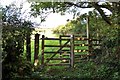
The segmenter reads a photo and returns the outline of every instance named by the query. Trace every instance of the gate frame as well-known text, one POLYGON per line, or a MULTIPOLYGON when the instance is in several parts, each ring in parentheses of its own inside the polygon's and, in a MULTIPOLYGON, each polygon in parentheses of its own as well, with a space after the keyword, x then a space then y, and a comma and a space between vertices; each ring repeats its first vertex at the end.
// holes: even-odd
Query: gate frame
MULTIPOLYGON (((81 41, 86 40, 88 41, 88 44, 83 44, 87 46, 88 46, 88 50, 87 50, 89 53, 90 55, 92 48, 92 46, 100 46, 100 44, 95 45, 97 44, 92 44, 92 41, 100 41, 102 40, 92 39, 84 38, 80 37, 76 38, 75 37, 74 35, 67 35, 61 36, 60 34, 59 38, 45 38, 45 37, 43 34, 41 39, 42 41, 42 49, 41 58, 42 56, 41 61, 41 65, 43 66, 47 64, 45 63, 47 63, 58 53, 60 53, 60 55, 63 54, 59 51, 61 51, 63 47, 64 47, 70 42, 70 67, 74 67, 75 61, 75 53, 74 52, 76 44, 74 44, 74 41, 77 40, 83 40, 81 41), (47 40, 53 40, 51 39, 55 40, 59 40, 59 47, 60 47, 58 51, 56 52, 54 52, 54 53, 50 59, 48 61, 44 62, 45 61, 44 58, 44 46, 45 48, 44 44, 45 46, 44 41, 47 40), (62 40, 66 40, 61 38, 64 37, 69 37, 69 39, 67 39, 71 41, 68 41, 63 45, 62 44, 62 40)), ((79 45, 81 45, 80 43, 79 45)))

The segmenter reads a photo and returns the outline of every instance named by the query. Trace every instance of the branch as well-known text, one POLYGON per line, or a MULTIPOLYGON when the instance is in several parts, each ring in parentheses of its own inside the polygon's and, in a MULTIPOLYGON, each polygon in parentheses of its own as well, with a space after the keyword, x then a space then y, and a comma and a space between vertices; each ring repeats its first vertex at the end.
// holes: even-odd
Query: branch
POLYGON ((111 25, 111 22, 109 21, 109 18, 105 15, 104 11, 101 8, 105 8, 109 10, 112 11, 112 8, 110 6, 107 6, 107 5, 98 5, 98 3, 95 3, 95 2, 83 2, 83 4, 81 2, 79 3, 74 4, 74 3, 71 2, 64 2, 66 4, 70 5, 70 6, 75 6, 80 8, 94 8, 97 9, 100 14, 102 17, 107 23, 111 25), (89 3, 89 5, 88 6, 83 6, 84 3, 89 3), (92 4, 90 5, 90 4, 92 4), (81 3, 81 4, 80 3, 81 3))
POLYGON ((101 8, 97 3, 93 3, 93 5, 95 8, 96 9, 97 9, 100 14, 105 21, 109 24, 111 25, 111 22, 110 22, 108 17, 106 16, 104 12, 101 8))
MULTIPOLYGON (((68 5, 70 6, 68 7, 73 6, 74 6, 82 8, 92 8, 94 6, 87 5, 89 6, 84 6, 81 4, 79 3, 83 3, 82 2, 74 4, 75 3, 69 2, 63 2, 68 5)), ((90 2, 83 2, 86 3, 92 3, 90 2)))
POLYGON ((107 5, 98 5, 102 8, 105 8, 112 12, 113 10, 111 6, 107 5))

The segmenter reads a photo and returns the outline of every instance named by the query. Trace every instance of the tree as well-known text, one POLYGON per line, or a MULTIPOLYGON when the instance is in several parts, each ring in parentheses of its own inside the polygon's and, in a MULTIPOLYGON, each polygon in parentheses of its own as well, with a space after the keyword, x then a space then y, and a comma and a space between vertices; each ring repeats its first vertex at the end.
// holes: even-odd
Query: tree
POLYGON ((72 2, 35 2, 37 3, 33 3, 31 6, 31 9, 34 13, 35 15, 39 15, 39 12, 40 14, 42 9, 42 12, 46 10, 51 10, 49 11, 58 12, 56 13, 61 12, 61 14, 64 14, 64 12, 70 12, 68 13, 73 12, 75 16, 76 15, 79 15, 80 11, 77 11, 79 7, 80 8, 94 8, 99 12, 102 17, 107 23, 111 25, 112 23, 111 19, 106 15, 102 8, 108 9, 111 13, 112 11, 112 14, 116 14, 116 16, 119 16, 120 10, 120 2, 104 2, 103 4, 99 4, 99 2, 76 2, 78 3, 72 2), (71 11, 71 7, 75 7, 72 9, 71 11))
MULTIPOLYGON (((120 63, 120 36, 119 38, 120 34, 120 1, 118 2, 105 2, 101 4, 102 3, 96 2, 64 2, 49 2, 43 3, 45 2, 37 2, 33 4, 32 5, 31 7, 35 14, 37 15, 40 11, 41 10, 52 10, 54 12, 60 12, 61 14, 65 14, 66 12, 73 13, 75 17, 76 16, 78 15, 79 16, 80 11, 78 11, 78 8, 94 8, 94 9, 99 12, 96 15, 96 12, 89 13, 90 20, 90 24, 91 34, 95 36, 97 32, 99 35, 102 41, 101 44, 102 42, 101 50, 102 48, 102 55, 100 55, 98 59, 96 59, 97 66, 101 64, 105 66, 107 65, 108 70, 106 70, 110 72, 106 73, 105 74, 105 78, 107 75, 107 78, 112 76, 109 75, 112 74, 113 76, 117 75, 116 79, 119 78, 118 73, 119 75, 120 67, 119 69, 120 63), (113 14, 110 15, 106 15, 103 9, 101 8, 104 8, 108 10, 113 14)), ((60 30, 61 32, 64 28, 66 32, 67 31, 65 26, 63 27, 62 25, 62 29, 60 30)), ((104 72, 106 72, 107 71, 102 68, 101 70, 104 72)), ((101 73, 98 68, 97 71, 101 73)), ((100 75, 98 74, 95 78, 100 75)), ((60 28, 61 27, 57 28, 60 29, 60 28)), ((71 26, 66 26, 69 27, 71 26)), ((75 30, 77 30, 76 28, 75 30)))
POLYGON ((65 25, 58 26, 55 30, 54 28, 54 33, 57 34, 76 34, 85 35, 86 29, 86 23, 84 21, 85 17, 86 16, 82 15, 81 16, 75 19, 76 20, 67 21, 69 22, 65 25), (83 16, 84 16, 84 17, 83 18, 83 16))
POLYGON ((9 79, 14 77, 20 74, 19 69, 24 69, 22 68, 25 63, 25 61, 23 57, 24 43, 25 37, 26 39, 26 34, 28 33, 30 34, 32 30, 31 27, 33 26, 31 22, 30 21, 26 21, 20 18, 21 14, 21 9, 16 7, 16 6, 11 5, 13 6, 7 6, 6 8, 2 8, 2 13, 3 11, 2 18, 2 23, 3 27, 2 34, 2 44, 3 42, 2 46, 3 50, 2 55, 2 67, 3 65, 2 70, 3 74, 2 75, 3 77, 1 78, 5 79, 9 79))

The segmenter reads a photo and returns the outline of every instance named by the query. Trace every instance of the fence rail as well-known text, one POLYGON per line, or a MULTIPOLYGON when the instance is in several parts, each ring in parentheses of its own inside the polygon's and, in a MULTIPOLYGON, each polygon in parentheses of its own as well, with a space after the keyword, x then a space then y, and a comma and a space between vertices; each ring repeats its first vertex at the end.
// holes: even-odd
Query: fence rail
POLYGON ((95 46, 100 46, 100 41, 101 40, 93 39, 89 39, 85 37, 81 37, 72 35, 60 35, 59 38, 45 38, 44 34, 41 39, 42 41, 42 56, 41 54, 42 58, 42 63, 40 64, 44 65, 48 65, 48 63, 51 67, 53 65, 55 66, 60 65, 58 66, 63 65, 64 65, 64 63, 60 64, 62 63, 54 64, 49 64, 49 61, 54 60, 60 60, 58 61, 64 60, 65 62, 65 60, 69 62, 65 63, 66 66, 66 64, 68 65, 72 67, 73 67, 75 62, 75 58, 78 58, 76 57, 80 58, 82 56, 86 56, 90 55, 91 51, 92 53, 93 49, 92 47, 95 46), (52 45, 47 44, 43 43, 47 40, 54 40, 59 41, 59 46, 58 44, 52 45), (45 51, 45 47, 49 47, 52 48, 50 47, 56 48, 54 47, 60 48, 56 51, 45 51), (53 55, 49 58, 46 58, 45 60, 44 54, 49 54, 53 55), (85 46, 89 48, 85 49, 76 49, 77 46, 77 48, 81 47, 85 47, 85 46), (54 58, 58 53, 60 56, 63 56, 59 58, 54 58), (82 53, 83 52, 87 52, 90 54, 80 54, 81 52, 82 53), (89 41, 89 43, 85 42, 83 43, 80 41, 89 41), (63 57, 65 56, 69 56, 67 58, 63 57), (96 41, 99 42, 99 43, 94 42, 96 41), (94 44, 92 43, 93 41, 94 43, 94 44), (80 55, 76 54, 79 53, 79 54, 80 55), (68 49, 63 49, 66 48, 68 49), (65 43, 62 43, 63 42, 65 43))
MULTIPOLYGON (((41 53, 41 65, 48 66, 48 65, 52 66, 52 65, 56 66, 60 66, 60 65, 64 66, 65 65, 73 67, 77 59, 80 60, 80 58, 84 58, 84 57, 93 55, 94 47, 99 46, 101 46, 100 42, 102 41, 97 39, 91 39, 93 38, 89 39, 85 37, 87 36, 81 37, 82 36, 68 35, 61 35, 57 38, 46 38, 43 34, 42 37, 43 38, 39 38, 40 34, 39 36, 39 34, 35 34, 34 47, 34 63, 37 64, 38 64, 38 54, 41 53), (58 44, 48 44, 44 41, 58 41, 58 44), (53 51, 46 51, 45 48, 54 48, 57 50, 53 51), (53 61, 54 61, 56 60, 60 62, 57 64, 52 64, 48 62, 53 61), (52 55, 48 58, 46 58, 45 55, 52 55), (39 43, 41 46, 41 52, 39 52, 40 48, 39 47, 39 43), (39 39, 41 40, 41 42, 40 44, 39 39)), ((30 35, 28 34, 26 38, 26 46, 27 60, 31 61, 31 49, 30 45, 31 47, 30 35)))

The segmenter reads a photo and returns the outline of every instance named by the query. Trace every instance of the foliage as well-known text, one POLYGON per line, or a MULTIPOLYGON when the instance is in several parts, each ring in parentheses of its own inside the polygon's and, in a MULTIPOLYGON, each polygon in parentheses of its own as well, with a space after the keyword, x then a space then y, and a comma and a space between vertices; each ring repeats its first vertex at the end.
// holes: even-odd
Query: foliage
POLYGON ((20 8, 16 8, 15 6, 9 6, 7 7, 2 9, 3 14, 2 15, 3 30, 2 31, 2 44, 3 42, 2 47, 3 50, 2 55, 2 62, 3 68, 2 66, 3 75, 3 79, 8 79, 12 78, 11 79, 21 74, 23 77, 24 73, 28 74, 31 70, 30 71, 31 67, 30 68, 31 64, 28 63, 23 59, 24 41, 26 37, 26 34, 30 34, 32 30, 30 27, 32 27, 32 23, 31 22, 20 19, 21 13, 20 8), (21 71, 23 70, 25 72, 23 73, 19 72, 19 69, 23 69, 21 71), (29 70, 24 70, 27 69, 29 70))
POLYGON ((76 64, 74 68, 64 67, 55 67, 57 66, 53 67, 48 67, 44 68, 44 70, 40 72, 37 71, 32 74, 32 77, 34 77, 34 79, 57 79, 59 80, 64 79, 62 80, 67 79, 72 79, 76 80, 81 79, 86 79, 84 80, 89 79, 100 79, 105 80, 109 79, 114 80, 118 80, 120 77, 118 74, 119 72, 118 73, 118 68, 112 67, 111 65, 107 64, 96 64, 95 62, 87 61, 85 62, 81 61, 80 63, 76 64))
MULTIPOLYGON (((102 53, 99 57, 95 59, 95 62, 88 62, 90 61, 80 63, 75 65, 75 68, 59 68, 61 67, 55 68, 48 68, 43 70, 45 71, 37 72, 32 73, 32 64, 24 59, 22 54, 23 52, 23 44, 26 34, 30 34, 31 32, 32 23, 31 22, 20 19, 21 13, 20 14, 20 9, 13 7, 8 7, 4 9, 3 10, 3 18, 2 16, 3 24, 3 30, 2 34, 3 42, 2 50, 3 49, 2 57, 3 63, 2 61, 3 69, 3 79, 11 79, 15 77, 24 77, 29 76, 32 74, 31 78, 42 78, 40 77, 47 78, 45 77, 54 78, 59 78, 57 79, 66 78, 79 78, 90 79, 88 78, 97 79, 95 78, 102 79, 118 79, 120 78, 119 74, 120 70, 119 65, 120 67, 120 43, 119 45, 120 38, 117 36, 120 36, 119 19, 119 3, 113 3, 111 4, 106 2, 105 4, 100 5, 97 3, 88 3, 87 7, 94 7, 100 13, 102 17, 101 18, 99 14, 96 14, 96 10, 95 12, 90 12, 89 14, 91 31, 95 31, 90 33, 95 37, 96 33, 99 33, 99 38, 101 38, 102 42, 102 47, 101 45, 102 53), (112 15, 108 16, 107 17, 101 8, 104 7, 108 9, 112 12, 112 15), (109 17, 113 23, 111 26, 105 23, 102 19, 103 18, 107 23, 111 24, 111 23, 108 18, 109 17)), ((69 11, 71 6, 80 7, 85 7, 87 6, 83 6, 87 3, 76 3, 76 4, 71 2, 59 3, 60 2, 53 3, 49 2, 45 3, 40 2, 42 3, 36 3, 32 4, 32 10, 34 14, 32 15, 39 15, 43 13, 47 10, 49 10, 55 12, 61 12, 63 15, 65 11, 72 12, 70 11, 69 11)), ((75 33, 82 32, 82 30, 84 34, 84 25, 86 15, 84 16, 80 16, 80 18, 82 17, 82 20, 78 19, 70 22, 64 26, 60 27, 59 27, 61 31, 57 33, 67 34, 65 33, 75 33)), ((73 13, 76 14, 76 10, 73 10, 73 13)), ((58 29, 56 32, 59 31, 58 29)))
POLYGON ((59 26, 52 31, 56 34, 83 34, 81 35, 85 34, 86 30, 86 25, 84 19, 85 21, 85 14, 82 15, 74 20, 69 21, 66 25, 63 25, 59 26))
MULTIPOLYGON (((119 41, 120 41, 119 35, 120 37, 119 19, 119 12, 120 6, 119 2, 117 3, 112 3, 106 2, 101 5, 98 5, 98 3, 88 3, 88 5, 87 7, 91 5, 92 7, 94 6, 95 8, 96 9, 91 12, 89 12, 89 18, 90 34, 93 38, 97 38, 102 40, 101 42, 101 46, 102 54, 98 56, 95 60, 95 62, 82 63, 82 62, 75 67, 75 69, 69 69, 69 67, 66 71, 66 69, 57 70, 59 69, 50 69, 44 73, 40 73, 37 75, 41 75, 44 77, 59 78, 57 79, 66 78, 84 78, 101 79, 105 80, 108 79, 113 79, 111 80, 119 79, 120 77, 118 74, 119 74, 120 70, 119 65, 120 67, 120 49, 119 51, 120 47, 119 41), (101 8, 102 7, 103 7, 109 10, 113 14, 109 15, 106 15, 101 8), (110 23, 112 25, 109 25, 110 23), (58 72, 60 73, 55 73, 58 72), (50 74, 45 74, 48 73, 50 74), (107 24, 108 22, 109 24, 107 24)), ((60 34, 70 34, 78 31, 80 34, 82 30, 84 34, 85 33, 85 29, 84 26, 86 23, 86 19, 87 15, 86 14, 79 16, 78 20, 73 20, 69 22, 64 26, 64 25, 58 27, 54 32, 60 34), (82 24, 83 23, 85 24, 82 24), (78 26, 80 27, 77 27, 78 26)), ((76 7, 83 7, 82 3, 75 4, 71 2, 72 3, 68 2, 69 3, 60 3, 63 4, 66 6, 70 7, 74 5, 76 7)), ((72 12, 75 13, 76 15, 76 12, 72 12)), ((44 5, 44 3, 41 4, 44 5)), ((47 8, 47 7, 48 6, 44 7, 47 8)), ((43 9, 45 8, 43 7, 42 7, 43 9)), ((68 9, 69 11, 71 10, 69 9, 68 9)), ((55 4, 57 3, 52 3, 55 4)), ((40 5, 38 6, 41 7, 40 5)), ((37 8, 39 9, 41 8, 37 8)))
MULTIPOLYGON (((47 10, 52 10, 54 12, 61 12, 66 13, 66 12, 75 14, 73 15, 75 16, 81 16, 79 15, 80 11, 77 9, 82 8, 92 8, 96 9, 94 11, 89 13, 90 23, 89 21, 90 25, 90 29, 91 33, 90 31, 91 36, 97 37, 98 38, 102 40, 103 42, 102 41, 103 47, 102 45, 103 49, 103 53, 106 46, 107 48, 107 50, 105 51, 111 51, 109 50, 113 51, 112 53, 114 53, 116 47, 119 46, 119 42, 118 44, 119 38, 119 25, 120 21, 119 23, 120 7, 120 2, 106 2, 102 3, 96 2, 75 2, 77 3, 73 2, 55 2, 41 3, 37 2, 33 4, 32 4, 31 8, 33 12, 34 11, 37 15, 41 9, 42 10, 44 11, 47 10), (102 8, 109 10, 111 13, 111 15, 106 15, 106 14, 102 8), (105 23, 106 22, 108 23, 105 23), (109 24, 111 25, 108 25, 109 24)), ((78 25, 73 25, 75 24, 71 22, 67 24, 68 25, 67 28, 65 24, 65 26, 59 27, 53 32, 57 33, 66 34, 67 32, 69 33, 73 33, 70 31, 77 32, 78 31, 83 27, 79 28, 75 28, 79 25, 80 27, 81 22, 78 23, 78 25)), ((86 16, 85 14, 84 19, 83 17, 81 21, 84 21, 86 16)), ((112 52, 105 52, 107 55, 107 53, 111 53, 112 52)), ((77 20, 72 21, 75 22, 77 22, 77 20)))
POLYGON ((101 4, 98 2, 76 2, 72 1, 74 2, 44 2, 46 3, 42 2, 33 2, 31 6, 31 9, 35 15, 38 15, 42 12, 48 10, 50 10, 51 13, 51 11, 53 12, 57 12, 57 13, 59 12, 63 14, 65 14, 65 12, 72 13, 74 14, 74 16, 81 14, 80 13, 78 10, 78 8, 94 8, 99 12, 102 17, 102 19, 106 21, 108 24, 112 24, 112 22, 110 18, 106 15, 102 8, 104 8, 108 10, 112 13, 118 15, 119 15, 120 3, 120 2, 105 2, 101 4))
POLYGON ((89 18, 89 27, 90 35, 96 37, 100 36, 95 34, 100 34, 103 32, 100 32, 100 28, 101 30, 104 28, 101 29, 101 28, 103 25, 104 24, 105 26, 106 24, 102 19, 98 13, 97 14, 96 10, 92 10, 94 11, 90 11, 88 15, 86 14, 81 15, 77 18, 74 20, 69 21, 65 26, 58 26, 54 31, 54 33, 61 34, 79 34, 86 35, 86 28, 87 24, 86 26, 87 22, 87 20, 86 20, 88 16, 89 18), (96 23, 93 22, 97 21, 96 22, 96 23), (100 23, 104 23, 102 24, 100 23), (101 25, 98 25, 99 24, 101 25))
POLYGON ((51 3, 53 2, 44 2, 46 3, 42 2, 38 3, 40 2, 33 2, 31 5, 31 11, 33 11, 32 15, 36 16, 42 14, 40 13, 45 13, 46 11, 55 12, 53 13, 57 12, 57 14, 60 10, 62 15, 63 13, 64 15, 64 11, 68 9, 70 7, 65 7, 64 3, 57 2, 51 3))

